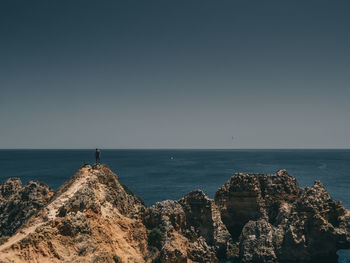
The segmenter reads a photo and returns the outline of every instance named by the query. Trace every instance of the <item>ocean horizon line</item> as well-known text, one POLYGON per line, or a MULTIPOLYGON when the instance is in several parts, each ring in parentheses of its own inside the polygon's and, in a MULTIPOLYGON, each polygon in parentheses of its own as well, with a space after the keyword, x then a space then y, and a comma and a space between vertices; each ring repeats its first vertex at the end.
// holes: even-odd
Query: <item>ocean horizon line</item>
MULTIPOLYGON (((350 150, 350 147, 346 148, 324 148, 322 147, 318 148, 314 148, 310 147, 310 148, 295 147, 287 148, 289 147, 283 148, 108 148, 98 147, 98 149, 105 150, 196 150, 213 151, 217 150, 218 151, 235 151, 256 150, 310 150, 350 150)), ((92 150, 97 148, 93 147, 91 148, 0 148, 0 151, 13 150, 92 150)))

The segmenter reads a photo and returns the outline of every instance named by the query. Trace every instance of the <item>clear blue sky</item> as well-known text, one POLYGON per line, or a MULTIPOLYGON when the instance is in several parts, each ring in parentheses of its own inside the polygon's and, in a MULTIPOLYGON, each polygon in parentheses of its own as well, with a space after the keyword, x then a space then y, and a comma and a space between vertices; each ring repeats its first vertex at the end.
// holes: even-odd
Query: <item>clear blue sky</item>
POLYGON ((212 1, 201 0, 119 1, 60 0, 54 1, 1 0, 0 8, 0 148, 260 148, 350 148, 349 136, 350 132, 350 1, 299 0, 287 1, 236 1, 232 0, 212 1))

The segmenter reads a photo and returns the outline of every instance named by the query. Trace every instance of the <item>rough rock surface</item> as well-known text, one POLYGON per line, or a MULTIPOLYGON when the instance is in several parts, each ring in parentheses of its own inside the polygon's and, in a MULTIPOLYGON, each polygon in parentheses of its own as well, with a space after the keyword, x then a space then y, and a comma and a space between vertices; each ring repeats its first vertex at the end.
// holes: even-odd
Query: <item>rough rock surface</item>
POLYGON ((249 221, 244 227, 241 234, 239 242, 240 246, 239 245, 240 256, 241 262, 245 263, 248 262, 264 262, 273 263, 277 262, 276 255, 274 249, 274 243, 273 236, 274 238, 273 228, 265 219, 261 219, 256 221, 249 221))
POLYGON ((23 186, 21 180, 18 178, 9 178, 0 185, 0 236, 10 236, 14 234, 16 230, 20 227, 33 215, 37 212, 45 205, 46 205, 53 193, 53 191, 45 184, 34 181, 30 181, 27 185, 23 186))
POLYGON ((159 262, 186 262, 189 260, 195 262, 216 262, 220 259, 226 259, 230 252, 230 235, 221 220, 220 214, 214 202, 210 199, 199 189, 188 194, 178 201, 164 201, 156 204, 148 209, 147 213, 144 220, 149 229, 159 227, 164 234, 164 238, 160 250, 159 262))
POLYGON ((0 262, 115 262, 114 258, 118 257, 123 262, 147 262, 146 258, 151 258, 147 243, 148 231, 142 223, 141 218, 146 208, 138 198, 127 193, 118 181, 116 175, 112 173, 108 167, 101 165, 92 167, 88 165, 81 169, 55 193, 48 204, 34 217, 30 218, 22 228, 5 243, 0 246, 0 262))
POLYGON ((11 234, 19 227, 18 231, 0 246, 0 262, 159 262, 163 263, 202 262, 240 262, 247 263, 336 262, 336 250, 350 247, 350 214, 339 202, 332 200, 321 182, 316 182, 312 187, 300 188, 295 178, 283 170, 271 175, 261 174, 237 174, 219 189, 213 201, 202 190, 196 190, 175 201, 166 200, 147 208, 142 201, 119 183, 115 174, 105 165, 87 166, 82 168, 52 196, 52 192, 42 184, 32 182, 23 188, 19 179, 10 179, 0 186, 0 201, 7 210, 1 210, 0 216, 1 222, 12 223, 7 219, 10 215, 9 200, 18 200, 17 205, 24 211, 34 211, 34 215, 29 218, 18 213, 13 214, 23 223, 13 226, 11 234))
POLYGON ((230 179, 225 185, 218 190, 215 196, 215 201, 221 212, 222 218, 232 236, 233 240, 239 240, 239 261, 244 262, 336 262, 336 251, 340 248, 350 248, 349 215, 340 202, 333 201, 321 183, 316 181, 314 186, 303 189, 298 186, 296 179, 288 174, 284 169, 271 175, 259 174, 238 174, 230 179))
POLYGON ((279 212, 279 206, 284 203, 290 203, 296 200, 302 190, 298 185, 296 179, 288 174, 284 169, 274 174, 270 175, 262 174, 244 174, 240 173, 230 178, 230 180, 217 191, 215 195, 215 202, 220 209, 223 221, 231 234, 234 240, 238 240, 239 236, 244 225, 250 220, 257 220, 260 218, 269 218, 270 222, 276 220, 279 212))

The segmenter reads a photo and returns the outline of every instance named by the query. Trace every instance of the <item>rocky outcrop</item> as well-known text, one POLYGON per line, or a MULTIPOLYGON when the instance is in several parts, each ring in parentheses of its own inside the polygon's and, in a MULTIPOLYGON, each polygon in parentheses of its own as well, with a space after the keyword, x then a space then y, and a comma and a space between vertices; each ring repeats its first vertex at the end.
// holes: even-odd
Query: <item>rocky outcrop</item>
POLYGON ((0 236, 10 236, 14 234, 18 228, 22 226, 29 218, 35 214, 45 205, 46 205, 53 193, 53 192, 46 184, 33 181, 27 182, 29 183, 23 187, 20 178, 11 178, 0 184, 0 236))
POLYGON ((274 174, 270 175, 262 174, 244 174, 240 173, 230 178, 230 180, 217 191, 215 195, 215 202, 219 207, 223 220, 234 240, 238 240, 243 226, 250 220, 257 220, 261 218, 268 218, 270 222, 275 221, 279 213, 279 206, 284 203, 290 203, 296 200, 302 190, 298 185, 296 179, 288 174, 284 169, 274 174))
POLYGON ((194 262, 218 262, 219 259, 225 259, 232 254, 231 241, 230 235, 222 222, 219 211, 213 201, 209 198, 199 189, 188 194, 178 201, 163 201, 149 208, 144 219, 146 225, 150 230, 159 227, 164 234, 160 251, 159 262, 186 262, 190 260, 194 262))
POLYGON ((116 175, 106 166, 102 165, 96 165, 95 167, 87 166, 76 174, 67 182, 63 186, 59 188, 53 197, 53 201, 60 198, 63 195, 70 189, 74 189, 77 182, 85 179, 84 183, 78 186, 74 195, 70 198, 68 202, 64 202, 59 208, 58 216, 65 217, 67 214, 79 211, 86 211, 90 209, 96 213, 102 213, 106 207, 106 205, 112 204, 122 215, 132 218, 141 218, 146 209, 146 207, 142 200, 124 189, 117 179, 116 175), (97 192, 102 196, 95 196, 97 192))
MULTIPOLYGON (((202 262, 240 262, 247 263, 336 262, 336 250, 350 247, 350 214, 339 202, 332 200, 326 190, 320 182, 315 182, 314 186, 303 189, 299 187, 296 179, 283 170, 271 175, 261 174, 236 174, 216 192, 214 200, 209 198, 202 190, 196 190, 175 201, 168 200, 157 203, 149 208, 127 188, 119 183, 116 175, 105 165, 90 166, 86 165, 52 195, 51 191, 42 184, 31 182, 24 188, 18 179, 7 180, 0 188, 1 202, 15 200, 22 211, 34 211, 32 216, 25 217, 19 213, 15 213, 22 223, 13 225, 11 234, 19 228, 0 248, 0 262, 159 262, 163 263, 202 262)), ((3 211, 0 218, 7 218, 3 211)))
POLYGON ((239 246, 240 256, 239 254, 240 261, 244 263, 249 262, 260 262, 273 263, 277 262, 277 258, 274 247, 274 229, 265 219, 260 219, 256 221, 249 221, 243 228, 240 237, 239 242, 239 246))
POLYGON ((294 177, 290 176, 284 169, 272 175, 256 174, 238 174, 230 179, 225 185, 218 190, 215 196, 215 202, 220 209, 223 221, 234 239, 239 241, 239 261, 244 262, 308 262, 316 260, 318 262, 336 262, 336 251, 341 248, 349 248, 349 220, 348 213, 340 202, 333 201, 321 183, 316 181, 314 186, 303 189, 299 187, 294 177))
POLYGON ((81 169, 66 183, 58 189, 48 204, 41 209, 35 216, 30 218, 7 242, 0 246, 0 262, 115 262, 114 258, 118 258, 123 262, 146 262, 145 258, 151 258, 147 242, 148 232, 141 219, 146 208, 138 198, 126 192, 110 169, 104 165, 92 166, 87 165, 81 169))
POLYGON ((282 260, 290 259, 293 254, 294 261, 306 262, 312 260, 322 262, 329 262, 337 260, 335 254, 338 249, 344 247, 349 248, 349 231, 343 226, 349 222, 346 211, 340 202, 333 201, 326 190, 320 182, 316 181, 314 186, 305 188, 301 193, 298 199, 292 203, 289 213, 282 216, 285 219, 277 227, 283 230, 284 236, 279 253, 279 258, 282 260))

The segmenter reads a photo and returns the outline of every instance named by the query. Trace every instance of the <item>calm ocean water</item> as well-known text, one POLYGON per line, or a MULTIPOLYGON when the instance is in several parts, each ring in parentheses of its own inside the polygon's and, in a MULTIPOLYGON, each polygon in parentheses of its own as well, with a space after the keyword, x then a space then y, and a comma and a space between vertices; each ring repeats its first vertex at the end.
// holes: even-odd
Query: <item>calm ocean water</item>
MULTIPOLYGON (((227 181, 234 173, 241 172, 273 173, 280 169, 286 169, 296 178, 302 187, 311 186, 315 180, 321 180, 334 199, 342 201, 345 207, 350 209, 350 150, 102 150, 101 162, 109 165, 112 170, 117 174, 121 183, 125 184, 133 191, 144 199, 148 205, 167 199, 178 199, 187 193, 198 188, 204 190, 210 197, 214 196, 215 191, 227 181)), ((94 149, 90 150, 0 150, 0 182, 9 177, 19 177, 25 183, 31 180, 42 181, 56 189, 75 173, 84 163, 94 163, 94 149)))

